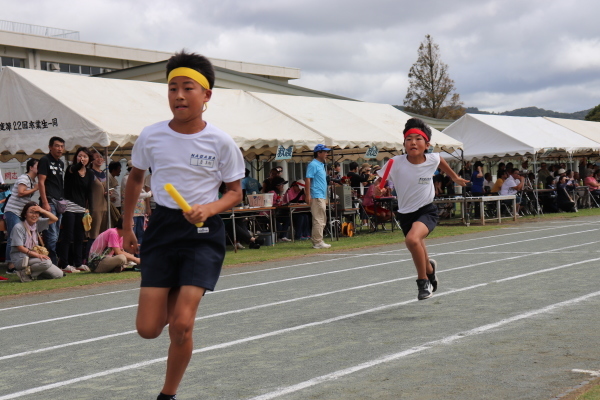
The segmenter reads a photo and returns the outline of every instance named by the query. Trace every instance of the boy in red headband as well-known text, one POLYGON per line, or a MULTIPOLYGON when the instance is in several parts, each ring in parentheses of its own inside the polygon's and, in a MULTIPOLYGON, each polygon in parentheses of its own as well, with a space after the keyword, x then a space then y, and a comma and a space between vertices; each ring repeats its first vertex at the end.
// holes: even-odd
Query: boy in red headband
MULTIPOLYGON (((433 292, 437 291, 436 261, 429 258, 424 240, 435 227, 438 221, 438 209, 432 202, 435 194, 435 190, 432 177, 438 167, 449 176, 452 180, 464 187, 468 181, 459 177, 438 153, 427 153, 431 138, 431 129, 421 120, 417 118, 407 120, 404 131, 404 140, 405 154, 393 157, 394 162, 388 179, 392 182, 397 194, 401 228, 406 238, 405 243, 411 253, 417 272, 418 299, 423 300, 431 297, 433 292)), ((384 165, 377 173, 382 177, 387 165, 384 165)), ((379 185, 376 185, 375 194, 378 195, 379 185)))
POLYGON ((225 253, 225 228, 218 214, 240 203, 242 199, 241 180, 244 176, 244 163, 241 152, 231 137, 203 119, 203 113, 211 96, 215 78, 213 68, 209 60, 202 56, 182 51, 170 58, 167 64, 168 98, 173 117, 170 121, 163 121, 147 127, 141 133, 132 150, 132 168, 126 186, 123 223, 124 234, 123 248, 132 253, 137 253, 137 243, 133 230, 133 212, 144 181, 145 170, 152 168, 151 189, 157 205, 151 216, 140 253, 142 279, 136 323, 138 333, 144 338, 157 338, 167 324, 171 341, 168 354, 165 383, 157 400, 172 400, 191 358, 193 347, 192 335, 198 306, 206 290, 214 290, 222 265, 225 253), (164 189, 166 183, 171 183, 191 206, 191 210, 183 212, 164 189), (227 192, 219 199, 218 189, 222 182, 227 186, 227 192), (203 227, 194 226, 202 221, 203 227))

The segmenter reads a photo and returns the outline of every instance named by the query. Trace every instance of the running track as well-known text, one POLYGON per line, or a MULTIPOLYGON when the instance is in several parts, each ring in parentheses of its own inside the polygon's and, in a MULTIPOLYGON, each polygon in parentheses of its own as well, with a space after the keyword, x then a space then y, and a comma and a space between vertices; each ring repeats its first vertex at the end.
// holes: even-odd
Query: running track
MULTIPOLYGON (((598 342, 600 295, 600 217, 512 225, 492 232, 428 240, 430 255, 438 261, 440 286, 432 299, 417 302, 414 266, 403 244, 366 250, 326 253, 319 251, 306 258, 225 269, 216 291, 202 300, 195 329, 195 352, 177 397, 180 399, 553 399, 600 371, 600 346, 598 342)), ((0 300, 0 399, 155 399, 162 385, 168 339, 165 331, 159 339, 143 340, 133 331, 138 289, 136 284, 121 284, 0 300)))

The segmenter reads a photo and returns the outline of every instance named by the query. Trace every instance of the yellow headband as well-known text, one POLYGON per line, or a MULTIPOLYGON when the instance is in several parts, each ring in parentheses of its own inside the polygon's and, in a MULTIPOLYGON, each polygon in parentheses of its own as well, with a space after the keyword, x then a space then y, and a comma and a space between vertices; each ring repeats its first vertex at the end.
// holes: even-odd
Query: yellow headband
POLYGON ((204 88, 208 90, 210 89, 209 83, 205 76, 199 72, 190 68, 182 67, 173 70, 169 73, 168 78, 168 83, 175 77, 182 76, 190 78, 194 80, 204 88))

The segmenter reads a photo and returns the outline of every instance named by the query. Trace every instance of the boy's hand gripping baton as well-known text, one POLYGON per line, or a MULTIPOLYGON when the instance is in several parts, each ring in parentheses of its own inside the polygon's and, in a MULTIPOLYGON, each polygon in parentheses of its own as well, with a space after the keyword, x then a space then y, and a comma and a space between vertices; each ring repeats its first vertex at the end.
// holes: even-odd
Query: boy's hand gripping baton
POLYGON ((381 190, 384 189, 386 183, 391 170, 392 164, 393 166, 394 160, 392 159, 390 159, 387 164, 385 169, 384 174, 381 181, 379 185, 379 189, 381 190))
MULTIPOLYGON (((173 198, 173 199, 184 212, 188 212, 191 208, 189 204, 186 201, 174 187, 172 184, 169 183, 164 186, 165 191, 173 198)), ((205 224, 202 222, 201 222, 194 224, 198 227, 201 227, 205 224)))

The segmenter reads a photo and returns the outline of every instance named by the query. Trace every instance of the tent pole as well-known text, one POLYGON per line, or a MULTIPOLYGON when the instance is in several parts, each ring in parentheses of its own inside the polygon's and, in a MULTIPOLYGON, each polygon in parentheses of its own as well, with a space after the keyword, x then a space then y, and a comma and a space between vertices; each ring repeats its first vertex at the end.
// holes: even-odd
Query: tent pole
POLYGON ((108 155, 108 147, 105 147, 104 150, 105 166, 105 170, 104 170, 106 178, 105 183, 106 181, 106 185, 107 207, 107 229, 111 229, 111 208, 110 191, 108 190, 109 186, 108 169, 109 160, 108 155))

